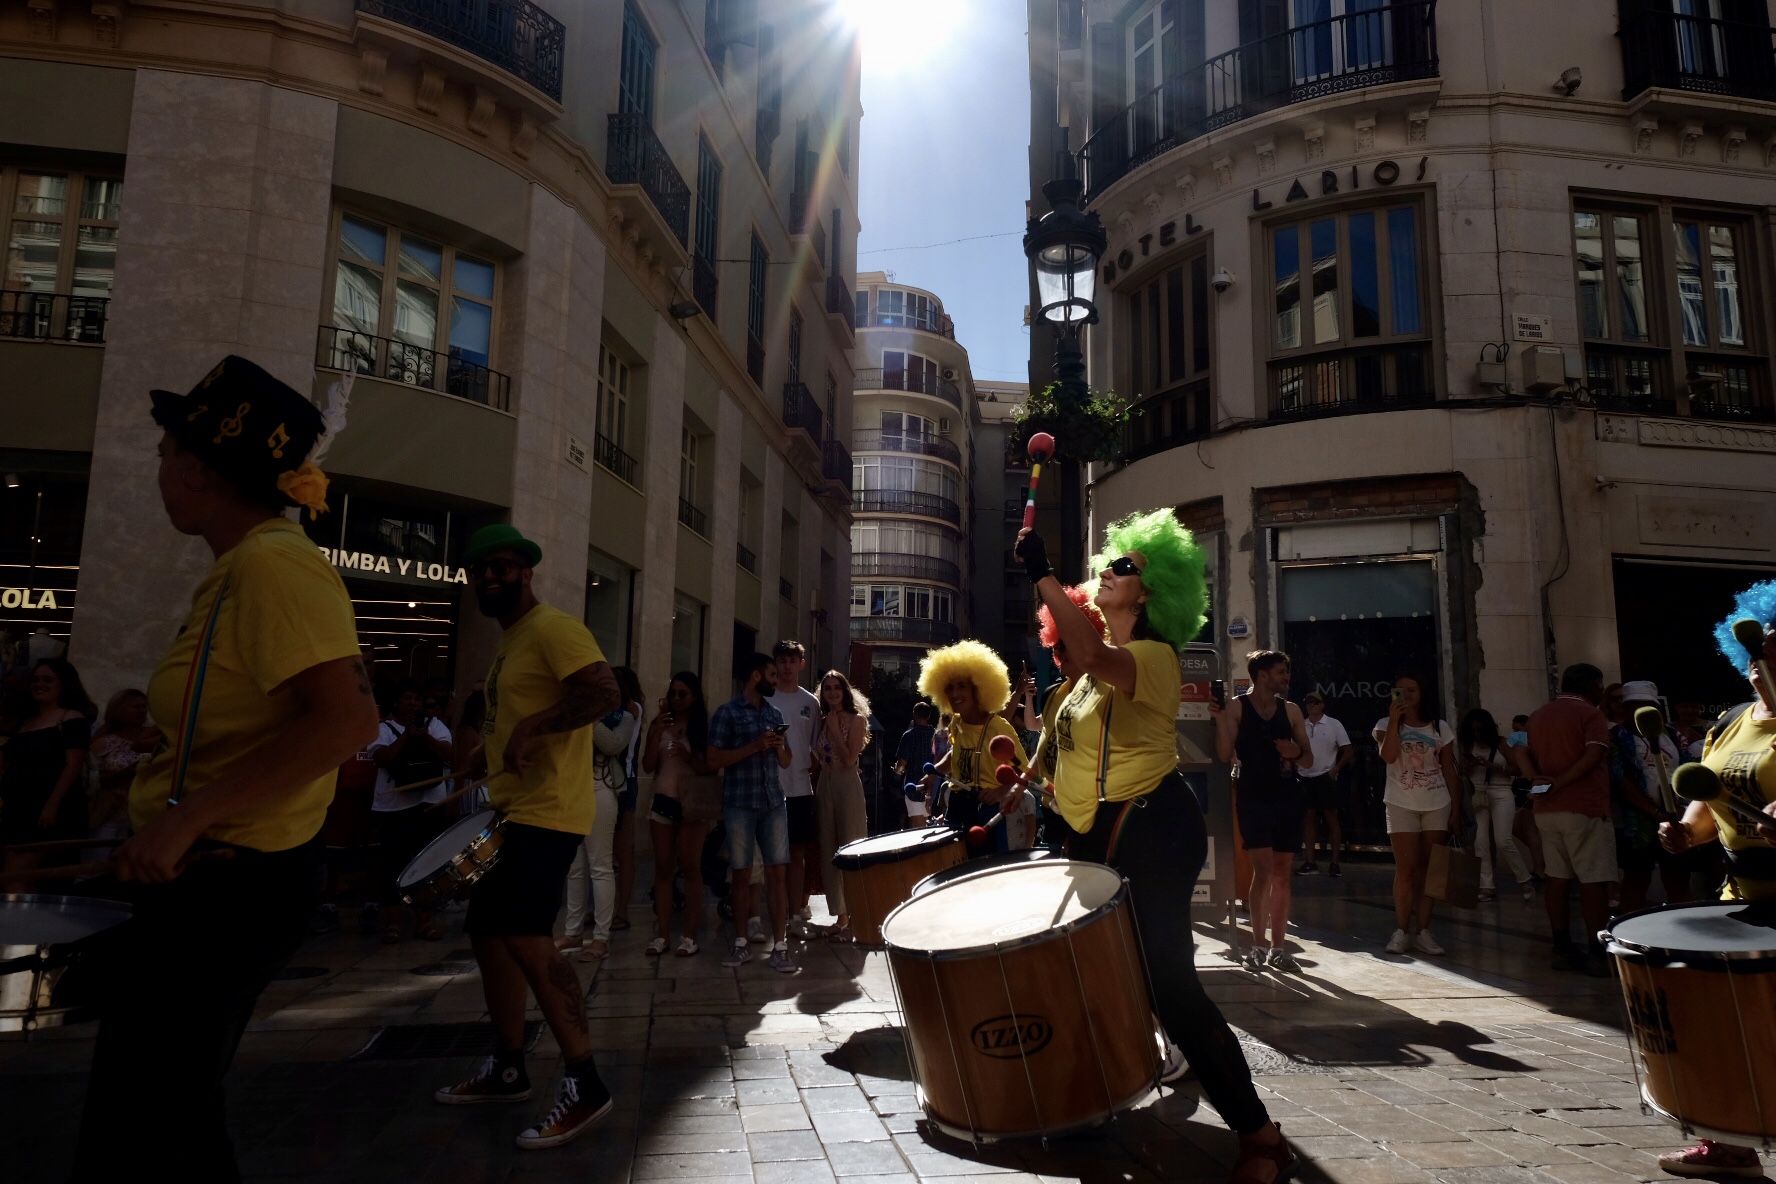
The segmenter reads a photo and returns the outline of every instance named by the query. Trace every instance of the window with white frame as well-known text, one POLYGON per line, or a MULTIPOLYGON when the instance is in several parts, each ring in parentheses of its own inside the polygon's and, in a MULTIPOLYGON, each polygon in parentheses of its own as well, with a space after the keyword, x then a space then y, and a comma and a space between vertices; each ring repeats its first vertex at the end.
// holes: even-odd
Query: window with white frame
POLYGON ((884 350, 882 357, 882 388, 930 394, 940 394, 940 369, 936 360, 906 351, 884 350))
POLYGON ((954 597, 951 591, 922 584, 886 584, 872 583, 854 584, 851 599, 851 616, 891 617, 949 622, 954 621, 954 597))
POLYGON ((639 468, 631 450, 629 413, 632 374, 630 364, 602 343, 599 350, 594 460, 632 485, 639 485, 639 468))
POLYGON ((9 214, 4 275, 0 277, 0 336, 101 344, 105 339, 106 310, 113 283, 123 181, 116 178, 65 171, 0 167, 0 212, 9 214))
POLYGON ((876 317, 874 324, 884 327, 918 328, 940 333, 942 310, 938 302, 922 294, 894 289, 882 288, 876 292, 876 317))
POLYGON ((960 503, 960 477, 954 466, 916 457, 867 455, 853 458, 853 489, 867 491, 879 490, 927 493, 960 503))

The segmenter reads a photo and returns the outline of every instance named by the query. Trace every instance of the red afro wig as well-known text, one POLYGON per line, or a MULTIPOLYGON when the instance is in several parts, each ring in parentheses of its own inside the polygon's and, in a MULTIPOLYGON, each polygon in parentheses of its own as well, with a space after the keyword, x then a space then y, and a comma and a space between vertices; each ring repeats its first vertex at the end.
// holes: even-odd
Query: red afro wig
MULTIPOLYGON (((1064 591, 1070 601, 1084 613, 1101 635, 1107 633, 1107 624, 1102 613, 1093 601, 1092 593, 1080 586, 1067 586, 1064 591)), ((1059 630, 1047 605, 1042 603, 1037 610, 1040 644, 1052 650, 1060 639, 1059 630)), ((1057 657, 1056 666, 1060 665, 1057 657)))

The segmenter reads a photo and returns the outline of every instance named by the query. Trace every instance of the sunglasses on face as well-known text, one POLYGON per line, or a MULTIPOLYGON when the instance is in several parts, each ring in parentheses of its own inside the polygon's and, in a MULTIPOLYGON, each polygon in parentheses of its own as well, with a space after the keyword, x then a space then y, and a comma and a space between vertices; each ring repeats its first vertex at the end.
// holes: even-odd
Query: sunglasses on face
POLYGON ((1117 558, 1108 565, 1106 571, 1119 577, 1138 576, 1142 575, 1142 570, 1132 557, 1126 555, 1117 558))
POLYGON ((468 565, 468 569, 471 575, 478 577, 485 573, 491 573, 503 579, 520 569, 520 565, 516 561, 509 559, 497 558, 476 561, 468 565))

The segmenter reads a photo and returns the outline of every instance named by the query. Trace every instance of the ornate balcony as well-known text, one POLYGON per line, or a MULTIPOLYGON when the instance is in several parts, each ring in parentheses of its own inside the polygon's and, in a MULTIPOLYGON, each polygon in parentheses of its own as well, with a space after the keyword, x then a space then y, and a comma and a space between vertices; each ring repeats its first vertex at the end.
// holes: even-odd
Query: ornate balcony
POLYGON ((1429 405, 1435 398, 1429 346, 1421 341, 1397 345, 1338 351, 1294 361, 1277 361, 1270 364, 1270 417, 1274 419, 1305 418, 1429 405))
POLYGON ((818 444, 823 434, 823 412, 804 383, 793 382, 785 384, 783 392, 783 423, 793 430, 798 429, 806 434, 810 443, 818 444))
POLYGON ((1681 14, 1670 9, 1624 3, 1621 7, 1619 36, 1622 44, 1625 85, 1622 98, 1632 100, 1654 87, 1721 97, 1776 101, 1776 55, 1772 31, 1766 22, 1751 22, 1681 14))
POLYGON ((593 452, 595 463, 606 469, 630 485, 639 488, 639 465, 637 460, 617 444, 599 432, 595 435, 593 452))
POLYGON ((945 437, 875 430, 860 430, 852 433, 852 447, 859 452, 888 451, 935 457, 960 466, 961 456, 959 447, 945 437))
POLYGON ((503 69, 557 103, 561 101, 565 34, 565 25, 527 0, 357 0, 357 11, 400 24, 467 51, 503 69))
POLYGON ((1377 85, 1438 76, 1435 0, 1396 0, 1376 7, 1299 25, 1228 51, 1168 79, 1133 102, 1105 126, 1095 128, 1079 155, 1079 173, 1091 201, 1138 166, 1190 141, 1268 110, 1377 85))
POLYGON ((873 489, 855 491, 853 495, 853 509, 858 512, 915 515, 940 519, 959 528, 961 520, 960 506, 954 501, 938 495, 914 491, 873 489))
POLYGON ((645 223, 653 219, 666 234, 653 237, 653 245, 682 264, 687 256, 691 191, 646 118, 635 114, 609 115, 606 170, 620 200, 628 197, 626 214, 645 223), (661 241, 668 234, 673 242, 661 241))
POLYGON ((681 496, 678 501, 678 521, 683 525, 698 535, 705 538, 709 536, 707 512, 681 496))
POLYGON ((102 297, 7 289, 0 291, 0 338, 85 344, 101 344, 105 343, 109 297, 102 297))
POLYGON ((935 557, 917 554, 882 552, 853 552, 851 570, 853 577, 898 577, 933 581, 960 588, 960 569, 956 563, 935 557))
POLYGON ((444 353, 396 339, 379 337, 341 327, 324 325, 319 328, 316 363, 318 368, 353 372, 393 382, 422 387, 489 406, 500 411, 509 411, 510 376, 452 353, 444 353))
POLYGON ((828 439, 823 444, 821 468, 821 475, 838 496, 848 501, 850 496, 853 477, 853 467, 851 453, 842 442, 836 439, 828 439))

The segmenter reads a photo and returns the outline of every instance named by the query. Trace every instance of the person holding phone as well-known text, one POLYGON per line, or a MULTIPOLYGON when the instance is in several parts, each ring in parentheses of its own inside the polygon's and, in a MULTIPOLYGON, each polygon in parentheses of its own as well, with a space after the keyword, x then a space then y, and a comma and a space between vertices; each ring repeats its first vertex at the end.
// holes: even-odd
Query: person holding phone
MULTIPOLYGON (((831 868, 834 853, 846 844, 866 836, 868 828, 859 758, 869 742, 869 701, 853 689, 847 678, 838 670, 828 670, 821 679, 819 696, 821 713, 818 734, 814 744, 814 759, 818 777, 817 802, 820 867, 831 868)), ((827 876, 827 907, 836 919, 830 938, 838 943, 852 940, 842 875, 827 876)))
POLYGON ((657 933, 644 951, 651 956, 663 956, 671 943, 675 874, 684 876, 684 918, 675 956, 686 957, 697 955, 703 896, 701 857, 705 841, 721 810, 720 787, 707 765, 709 717, 699 676, 688 670, 674 674, 643 745, 642 770, 655 777, 649 821, 655 857, 653 895, 657 933))
MULTIPOLYGON (((399 879, 408 862, 444 825, 432 807, 448 795, 445 777, 452 765, 452 735, 442 721, 427 713, 418 683, 402 683, 391 716, 381 724, 377 738, 369 750, 378 769, 371 808, 381 857, 381 888, 389 893, 387 911, 381 915, 383 944, 393 944, 402 938, 399 879)), ((430 909, 414 907, 415 935, 430 942, 443 936, 430 909)))
POLYGON ((1432 849, 1446 843, 1450 831, 1460 829, 1460 781, 1455 758, 1455 732, 1426 700, 1426 693, 1417 677, 1401 673, 1394 681, 1388 714, 1378 721, 1372 731, 1387 769, 1384 797, 1387 830, 1395 859, 1393 894, 1396 928, 1385 947, 1388 953, 1404 954, 1409 947, 1429 956, 1446 952, 1428 931, 1435 902, 1424 893, 1432 849))
POLYGON ((789 860, 788 812, 779 770, 789 768, 792 758, 785 739, 790 726, 766 698, 771 686, 773 658, 757 652, 738 664, 743 693, 716 710, 710 724, 706 768, 723 773, 723 818, 729 849, 735 939, 723 966, 736 967, 752 960, 745 921, 752 913, 752 870, 755 850, 762 859, 772 931, 772 946, 768 961, 770 968, 789 975, 800 971, 790 952, 786 934, 788 903, 786 870, 789 860))

